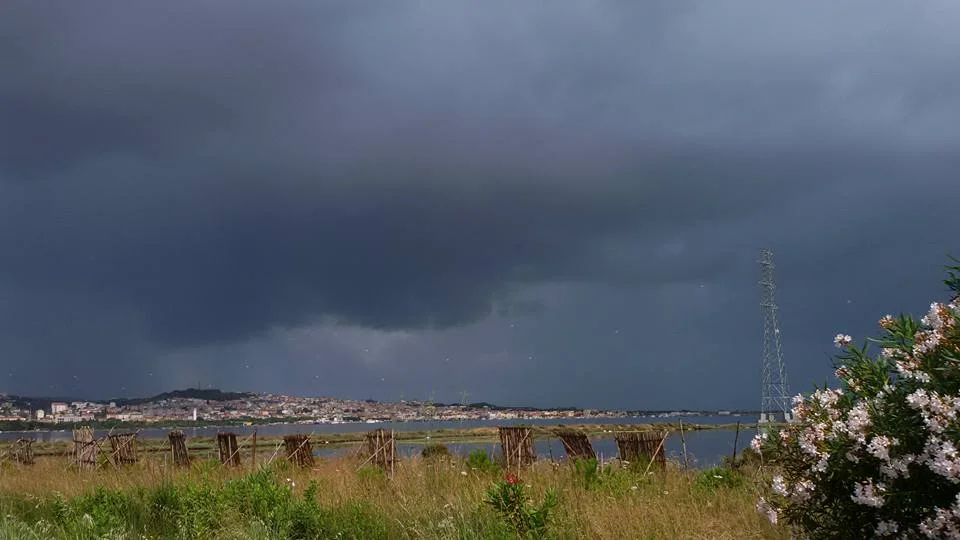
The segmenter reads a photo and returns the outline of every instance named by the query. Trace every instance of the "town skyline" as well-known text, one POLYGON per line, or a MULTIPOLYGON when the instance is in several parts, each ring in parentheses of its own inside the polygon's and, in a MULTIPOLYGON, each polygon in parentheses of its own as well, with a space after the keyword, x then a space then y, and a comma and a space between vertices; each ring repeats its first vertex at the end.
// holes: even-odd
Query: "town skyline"
POLYGON ((695 414, 745 414, 757 412, 726 409, 698 410, 676 409, 650 409, 614 410, 583 407, 536 407, 501 405, 484 402, 443 403, 417 400, 381 401, 369 399, 348 399, 329 396, 297 396, 266 393, 221 391, 217 389, 201 389, 189 388, 141 398, 93 400, 74 400, 70 398, 45 398, 25 396, 0 395, 0 422, 17 422, 43 425, 70 424, 110 421, 146 423, 273 421, 287 423, 306 423, 335 424, 357 422, 377 423, 382 422, 569 418, 611 418, 695 414))

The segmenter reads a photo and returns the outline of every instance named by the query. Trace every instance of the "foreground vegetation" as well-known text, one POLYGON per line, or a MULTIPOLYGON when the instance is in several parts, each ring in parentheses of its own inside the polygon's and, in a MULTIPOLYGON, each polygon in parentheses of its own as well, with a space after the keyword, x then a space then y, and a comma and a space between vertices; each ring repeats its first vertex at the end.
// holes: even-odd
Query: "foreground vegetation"
POLYGON ((755 511, 757 474, 720 469, 685 471, 671 464, 666 471, 644 474, 644 467, 616 466, 597 467, 589 461, 575 464, 539 463, 517 476, 506 474, 481 451, 464 460, 434 449, 433 453, 399 461, 393 478, 350 457, 318 461, 313 469, 294 469, 283 461, 252 470, 231 470, 211 461, 195 462, 189 469, 175 470, 149 459, 123 469, 73 470, 62 459, 40 458, 33 467, 4 463, 0 476, 0 538, 515 538, 519 536, 554 538, 785 538, 786 534, 755 511))
POLYGON ((851 336, 842 333, 835 336, 835 345, 842 350, 836 368, 837 387, 818 389, 810 395, 794 398, 793 414, 797 421, 782 429, 759 434, 751 445, 779 469, 757 507, 775 523, 784 523, 802 538, 960 538, 960 265, 948 266, 949 302, 932 302, 927 314, 918 320, 909 315, 887 315, 879 320, 880 338, 867 338, 862 345, 855 345, 851 336), (876 345, 880 352, 871 354, 869 345, 876 345))

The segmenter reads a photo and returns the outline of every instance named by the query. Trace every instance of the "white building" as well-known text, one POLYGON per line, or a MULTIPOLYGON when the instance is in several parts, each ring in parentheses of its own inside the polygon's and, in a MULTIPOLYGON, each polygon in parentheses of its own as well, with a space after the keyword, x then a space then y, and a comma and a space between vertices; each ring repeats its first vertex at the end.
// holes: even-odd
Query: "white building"
POLYGON ((68 404, 63 402, 52 402, 51 405, 51 412, 53 415, 62 414, 66 413, 69 409, 68 404))
POLYGON ((45 416, 45 412, 43 409, 39 409, 35 411, 35 416, 37 420, 43 420, 45 416))

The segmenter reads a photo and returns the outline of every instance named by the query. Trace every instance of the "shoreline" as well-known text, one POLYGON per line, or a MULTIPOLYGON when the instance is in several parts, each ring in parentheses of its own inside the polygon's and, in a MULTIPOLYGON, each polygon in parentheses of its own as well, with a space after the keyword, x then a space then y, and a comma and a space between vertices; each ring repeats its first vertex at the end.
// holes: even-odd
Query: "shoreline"
MULTIPOLYGON (((443 428, 434 430, 394 431, 396 443, 416 444, 481 443, 499 443, 497 427, 486 426, 467 428, 443 428)), ((538 425, 532 426, 535 439, 555 438, 555 431, 565 429, 582 431, 591 439, 613 438, 615 432, 632 431, 667 431, 671 433, 680 433, 680 423, 605 424, 593 423, 538 425)), ((358 431, 335 433, 311 433, 309 429, 303 429, 298 432, 308 435, 314 447, 343 447, 365 442, 366 431, 358 431)), ((72 441, 46 441, 34 440, 32 447, 36 456, 70 455, 73 447, 72 441)), ((138 447, 141 452, 150 453, 169 451, 169 444, 165 436, 138 437, 138 447)), ((192 452, 214 451, 216 447, 216 436, 201 436, 186 439, 192 452)), ((736 430, 737 423, 713 424, 683 423, 683 431, 726 430, 736 430)), ((256 448, 273 448, 283 441, 284 435, 257 435, 256 448)), ((252 434, 237 434, 238 442, 242 441, 247 449, 252 447, 252 434)), ((0 441, 0 454, 6 455, 17 441, 0 441)), ((96 435, 98 439, 105 439, 109 432, 101 429, 96 435)), ((136 432, 136 427, 125 430, 113 430, 114 434, 136 432)), ((753 429, 755 425, 740 422, 740 429, 753 429)), ((376 424, 370 424, 370 431, 377 429, 376 424)), ((22 432, 28 440, 31 432, 22 432)), ((304 428, 309 428, 310 424, 304 424, 304 428)), ((773 428, 779 424, 769 424, 773 428)))

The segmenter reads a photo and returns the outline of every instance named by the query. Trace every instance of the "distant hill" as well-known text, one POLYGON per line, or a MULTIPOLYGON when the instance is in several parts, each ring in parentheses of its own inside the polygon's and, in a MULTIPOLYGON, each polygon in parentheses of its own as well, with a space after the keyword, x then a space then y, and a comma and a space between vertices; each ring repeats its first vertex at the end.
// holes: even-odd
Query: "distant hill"
POLYGON ((484 409, 497 411, 506 410, 525 411, 530 412, 553 411, 580 411, 584 409, 576 407, 564 407, 544 408, 524 406, 514 407, 497 405, 486 402, 478 402, 466 404, 456 403, 445 404, 440 402, 434 402, 433 405, 437 407, 451 407, 462 406, 471 409, 484 409))
POLYGON ((118 405, 134 405, 155 402, 167 399, 198 399, 210 401, 227 401, 252 398, 256 394, 249 392, 225 392, 218 389, 202 389, 188 388, 181 390, 176 390, 159 394, 152 397, 142 398, 128 398, 108 400, 114 402, 118 405))
POLYGON ((52 402, 66 402, 79 401, 75 398, 67 397, 35 397, 12 395, 7 395, 2 399, 12 403, 15 407, 32 411, 39 409, 49 410, 52 402))

